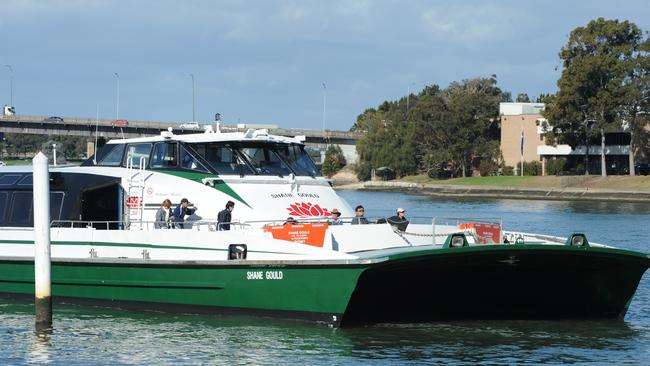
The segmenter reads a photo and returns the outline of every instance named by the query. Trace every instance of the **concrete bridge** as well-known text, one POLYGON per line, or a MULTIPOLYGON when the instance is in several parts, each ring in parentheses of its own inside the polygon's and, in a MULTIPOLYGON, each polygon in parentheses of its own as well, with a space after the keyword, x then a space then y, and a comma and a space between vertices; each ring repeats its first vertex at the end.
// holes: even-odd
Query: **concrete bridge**
MULTIPOLYGON (((201 133, 203 129, 180 128, 180 124, 168 122, 129 120, 126 126, 115 125, 111 119, 97 119, 82 117, 75 117, 53 118, 46 116, 24 115, 0 116, 0 132, 9 133, 39 134, 48 135, 64 135, 85 136, 89 137, 89 143, 93 143, 96 136, 108 139, 142 137, 156 135, 172 126, 175 134, 192 133, 201 133)), ((355 132, 322 130, 313 130, 290 128, 270 128, 268 133, 292 137, 299 136, 305 136, 305 145, 324 151, 328 144, 336 144, 341 147, 349 164, 356 162, 356 141, 364 134, 355 132)), ((249 128, 256 128, 256 125, 248 125, 244 128, 240 128, 236 125, 221 125, 221 132, 242 132, 249 128)))

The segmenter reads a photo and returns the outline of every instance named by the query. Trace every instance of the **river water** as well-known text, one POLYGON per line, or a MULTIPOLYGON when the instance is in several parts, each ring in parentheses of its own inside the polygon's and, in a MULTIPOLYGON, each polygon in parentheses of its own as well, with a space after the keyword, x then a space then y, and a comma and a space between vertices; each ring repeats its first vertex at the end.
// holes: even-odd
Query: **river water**
MULTIPOLYGON (((360 365, 481 364, 571 364, 606 365, 613 364, 650 365, 650 275, 646 273, 624 320, 586 321, 464 321, 420 324, 385 324, 345 329, 331 329, 298 322, 248 317, 218 317, 123 311, 67 305, 54 305, 54 328, 52 334, 36 335, 33 328, 33 305, 20 301, 0 300, 0 365, 26 364, 96 365, 105 364, 155 364, 360 365)), ((494 200, 451 200, 399 193, 340 191, 352 206, 363 203, 369 216, 389 216, 397 206, 405 208, 408 216, 502 218, 506 229, 536 232, 565 236, 573 231, 585 232, 589 240, 650 253, 650 208, 649 204, 549 201, 494 200)))

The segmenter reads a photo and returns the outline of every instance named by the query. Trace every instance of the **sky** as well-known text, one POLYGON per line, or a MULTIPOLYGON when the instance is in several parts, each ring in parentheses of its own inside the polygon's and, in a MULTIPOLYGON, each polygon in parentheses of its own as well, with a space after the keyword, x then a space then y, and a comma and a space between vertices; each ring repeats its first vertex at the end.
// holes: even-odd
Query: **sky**
POLYGON ((295 0, 207 1, 3 0, 0 10, 0 104, 8 104, 13 90, 13 104, 18 114, 140 120, 150 120, 182 123, 190 121, 211 122, 218 111, 226 124, 242 123, 273 124, 288 128, 348 130, 364 110, 435 84, 445 87, 452 81, 497 75, 498 85, 515 96, 523 91, 533 97, 543 93, 554 93, 561 70, 558 54, 572 30, 598 17, 632 21, 645 31, 650 31, 650 0, 611 1, 443 1, 295 0))

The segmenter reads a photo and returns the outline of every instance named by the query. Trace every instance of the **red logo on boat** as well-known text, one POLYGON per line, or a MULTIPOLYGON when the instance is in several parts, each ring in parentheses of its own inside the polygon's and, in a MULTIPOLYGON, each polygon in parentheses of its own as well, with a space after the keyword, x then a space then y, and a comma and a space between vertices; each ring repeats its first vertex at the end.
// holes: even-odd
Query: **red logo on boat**
POLYGON ((129 196, 126 203, 128 208, 137 208, 142 207, 142 200, 137 196, 129 196))
POLYGON ((318 204, 314 204, 307 202, 297 202, 293 204, 292 203, 288 209, 290 216, 299 217, 329 217, 333 215, 325 208, 321 208, 318 204))

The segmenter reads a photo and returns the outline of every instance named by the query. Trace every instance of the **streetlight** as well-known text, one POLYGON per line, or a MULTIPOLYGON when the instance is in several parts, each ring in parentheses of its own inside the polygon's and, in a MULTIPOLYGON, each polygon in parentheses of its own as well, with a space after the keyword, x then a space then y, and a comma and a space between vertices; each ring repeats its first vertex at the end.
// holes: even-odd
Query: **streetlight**
POLYGON ((54 143, 52 144, 53 148, 53 154, 54 166, 58 165, 57 164, 56 153, 56 143, 54 143))
POLYGON ((3 65, 8 68, 10 72, 10 107, 13 106, 13 69, 11 65, 3 65))
POLYGON ((409 108, 410 94, 411 94, 410 90, 411 86, 415 85, 415 82, 413 82, 408 85, 407 94, 407 99, 406 114, 408 115, 409 108))
POLYGON ((116 120, 119 120, 119 111, 120 93, 120 77, 118 73, 116 72, 113 74, 116 76, 117 80, 117 91, 116 114, 116 120))
POLYGON ((195 86, 194 75, 191 73, 189 74, 192 80, 192 122, 194 122, 196 121, 195 116, 195 86))
POLYGON ((585 175, 589 175, 589 141, 588 143, 589 132, 592 128, 595 122, 593 119, 585 119, 582 124, 585 130, 585 175))
POLYGON ((325 82, 322 82, 323 92, 323 103, 322 122, 322 131, 323 139, 325 136, 325 127, 326 107, 326 93, 327 91, 325 82))

